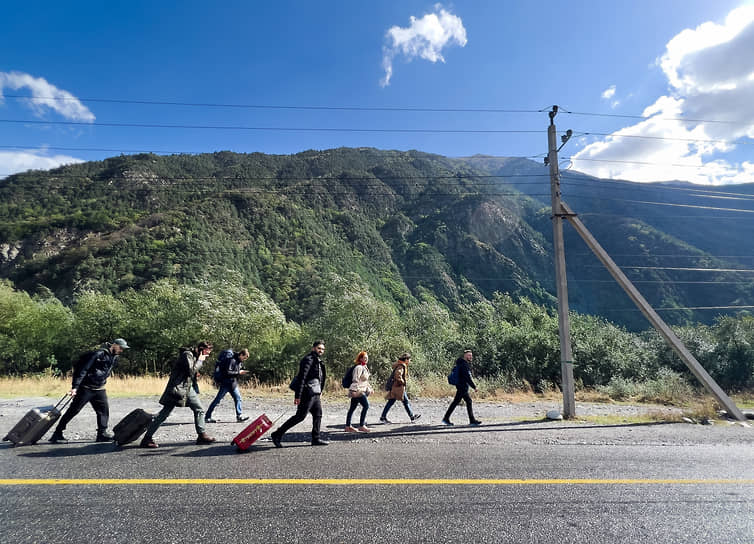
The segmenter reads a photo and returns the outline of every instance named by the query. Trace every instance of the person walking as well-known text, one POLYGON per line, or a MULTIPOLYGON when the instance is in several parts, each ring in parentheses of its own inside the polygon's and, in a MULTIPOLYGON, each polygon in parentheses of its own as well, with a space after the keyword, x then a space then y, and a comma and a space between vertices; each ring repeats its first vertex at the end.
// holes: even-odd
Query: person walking
POLYGON ((408 415, 411 421, 414 422, 422 416, 414 413, 406 392, 406 388, 408 376, 408 366, 411 360, 410 354, 404 353, 399 357, 398 361, 393 364, 392 381, 392 386, 386 397, 387 401, 380 418, 380 423, 392 423, 387 417, 389 411, 397 400, 401 400, 408 415))
POLYGON ((175 407, 189 407, 193 410, 195 428, 198 436, 196 442, 198 444, 209 444, 215 442, 215 438, 211 437, 205 432, 204 411, 198 395, 193 387, 197 373, 212 350, 212 344, 202 341, 193 349, 182 348, 179 356, 174 364, 164 392, 159 401, 163 406, 162 410, 155 416, 140 444, 141 448, 158 448, 159 446, 153 439, 153 435, 170 414, 175 407))
POLYGON ((295 393, 294 403, 297 407, 297 412, 278 429, 271 434, 271 438, 275 447, 281 448, 283 435, 291 428, 301 422, 306 418, 307 413, 311 413, 312 417, 311 446, 325 446, 329 444, 320 438, 320 428, 322 416, 321 397, 322 388, 326 381, 326 370, 321 358, 325 350, 324 340, 316 340, 313 345, 311 352, 300 360, 298 373, 291 386, 295 393))
POLYGON ((370 373, 367 366, 368 360, 368 355, 365 351, 361 351, 357 356, 355 360, 356 364, 352 372, 352 382, 349 388, 348 392, 350 399, 350 407, 347 414, 345 432, 370 432, 370 430, 366 425, 366 415, 369 408, 368 396, 374 391, 369 383, 370 373), (351 426, 352 416, 358 405, 362 406, 359 425, 358 429, 351 426))
POLYGON ((445 414, 442 420, 442 423, 449 426, 453 425, 450 418, 454 410, 463 399, 465 401, 470 425, 481 425, 481 421, 476 419, 473 413, 472 400, 469 391, 469 387, 473 388, 476 392, 476 386, 472 378, 470 365, 473 359, 473 354, 471 350, 465 350, 462 357, 458 358, 455 363, 457 369, 458 380, 456 386, 456 394, 445 414))
POLYGON ((129 348, 125 339, 117 338, 111 343, 105 343, 101 348, 90 353, 86 361, 78 368, 74 368, 72 383, 72 387, 68 393, 73 399, 66 412, 62 417, 49 441, 53 443, 68 443, 63 433, 67 425, 80 411, 87 403, 91 404, 97 418, 97 427, 96 442, 107 442, 113 440, 113 434, 107 431, 109 420, 109 406, 106 391, 106 382, 113 369, 117 365, 119 356, 124 350, 129 348))
POLYGON ((217 420, 213 419, 212 414, 214 410, 219 404, 226 394, 230 394, 234 401, 237 422, 247 421, 250 417, 243 415, 241 394, 238 385, 238 376, 247 374, 247 371, 243 369, 243 362, 249 358, 249 350, 245 348, 236 353, 231 350, 226 350, 222 352, 217 363, 217 368, 214 377, 219 389, 217 395, 211 403, 205 415, 205 422, 210 423, 217 423, 217 420))

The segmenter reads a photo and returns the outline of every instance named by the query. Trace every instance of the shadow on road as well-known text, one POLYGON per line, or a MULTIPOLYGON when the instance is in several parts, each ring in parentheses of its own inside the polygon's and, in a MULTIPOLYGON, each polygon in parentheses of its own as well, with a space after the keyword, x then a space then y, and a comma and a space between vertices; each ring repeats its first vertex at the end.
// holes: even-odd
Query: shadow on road
MULTIPOLYGON (((445 426, 413 424, 398 425, 394 424, 369 427, 373 430, 368 433, 362 433, 330 432, 327 436, 328 440, 335 441, 346 441, 376 438, 384 438, 394 436, 409 436, 443 434, 450 434, 515 432, 520 430, 533 431, 560 431, 602 429, 608 429, 670 425, 674 422, 658 422, 636 423, 589 425, 585 424, 576 426, 553 426, 551 421, 543 419, 503 423, 491 423, 480 426, 462 425, 445 426), (551 424, 547 426, 528 427, 524 429, 517 428, 538 424, 551 424), (382 428, 387 428, 383 432, 382 428)), ((342 429, 341 425, 330 425, 327 429, 342 429)))
MULTIPOLYGON (((470 426, 464 425, 444 426, 413 424, 404 424, 374 425, 370 433, 345 433, 340 425, 329 425, 323 435, 324 439, 331 442, 349 442, 382 438, 436 435, 479 434, 523 431, 546 432, 551 431, 592 430, 672 425, 674 422, 658 422, 591 425, 587 424, 575 426, 554 425, 548 420, 539 419, 514 422, 485 424, 481 426, 470 426)), ((276 449, 270 441, 269 433, 244 452, 239 452, 235 446, 228 442, 220 442, 207 446, 196 446, 194 441, 164 443, 154 450, 145 449, 139 450, 142 456, 167 455, 192 458, 215 457, 242 455, 276 449)), ((31 448, 27 446, 18 447, 19 457, 38 458, 57 458, 116 453, 132 449, 138 449, 138 442, 120 446, 110 443, 98 443, 70 443, 66 445, 45 445, 44 449, 31 448)), ((311 433, 307 432, 290 432, 285 435, 283 443, 284 448, 310 448, 311 433)))

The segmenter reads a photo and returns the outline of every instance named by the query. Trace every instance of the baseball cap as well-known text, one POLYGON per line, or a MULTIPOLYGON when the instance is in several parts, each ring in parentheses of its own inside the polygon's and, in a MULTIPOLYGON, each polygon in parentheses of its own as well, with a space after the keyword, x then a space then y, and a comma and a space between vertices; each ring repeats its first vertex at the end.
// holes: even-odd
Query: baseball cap
POLYGON ((128 349, 129 347, 125 339, 121 338, 118 338, 113 341, 113 344, 117 344, 118 345, 124 349, 128 349))

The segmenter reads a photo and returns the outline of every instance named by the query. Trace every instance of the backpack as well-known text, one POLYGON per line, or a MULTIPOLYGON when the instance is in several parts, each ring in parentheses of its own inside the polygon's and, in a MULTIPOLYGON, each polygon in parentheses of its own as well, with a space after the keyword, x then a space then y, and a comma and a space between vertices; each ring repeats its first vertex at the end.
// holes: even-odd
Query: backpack
POLYGON ((222 351, 219 355, 216 363, 213 375, 213 379, 217 382, 221 382, 226 377, 226 373, 229 366, 230 360, 234 357, 234 353, 232 349, 228 349, 222 351))
POLYGON ((459 369, 458 365, 455 365, 452 370, 450 374, 448 376, 448 383, 452 385, 457 386, 459 385, 459 369))
POLYGON ((394 380, 395 368, 387 380, 385 386, 385 391, 391 391, 394 383, 394 380))
POLYGON ((342 387, 348 389, 349 389, 353 381, 353 372, 356 366, 357 365, 352 365, 346 372, 342 380, 342 387))
POLYGON ((81 354, 78 359, 74 363, 72 368, 73 376, 78 375, 85 367, 90 360, 94 355, 96 353, 103 350, 91 350, 81 354))

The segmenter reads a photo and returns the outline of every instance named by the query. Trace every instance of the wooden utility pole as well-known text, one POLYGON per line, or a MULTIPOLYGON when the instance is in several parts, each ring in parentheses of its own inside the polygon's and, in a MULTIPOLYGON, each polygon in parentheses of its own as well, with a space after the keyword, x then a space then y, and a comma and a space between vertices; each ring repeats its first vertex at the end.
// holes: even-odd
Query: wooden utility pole
MULTIPOLYGON (((570 326, 568 296, 562 220, 564 213, 561 204, 560 177, 559 171, 557 139, 554 118, 557 113, 558 107, 554 105, 552 110, 549 114, 550 122, 548 129, 548 156, 545 163, 549 165, 550 170, 554 252, 558 306, 558 315, 561 365, 561 376, 563 396, 563 417, 568 419, 576 416, 573 371, 573 360, 570 337, 570 326)), ((563 136, 561 148, 567 142, 572 133, 568 129, 567 134, 563 136)))

